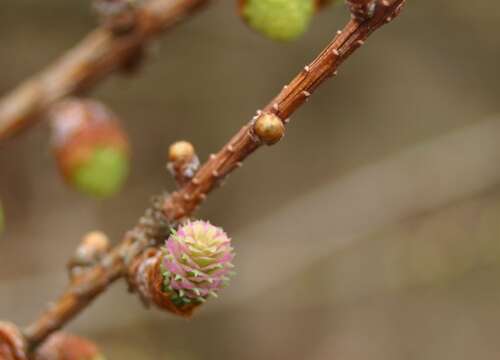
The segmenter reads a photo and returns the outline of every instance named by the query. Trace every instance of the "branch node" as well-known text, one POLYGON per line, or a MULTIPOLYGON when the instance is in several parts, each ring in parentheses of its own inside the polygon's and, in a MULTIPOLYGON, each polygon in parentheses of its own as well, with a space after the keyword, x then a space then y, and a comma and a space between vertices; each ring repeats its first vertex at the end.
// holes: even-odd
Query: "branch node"
POLYGON ((375 10, 377 2, 376 0, 346 0, 347 4, 352 16, 355 20, 359 22, 363 22, 373 17, 375 10))
POLYGON ((97 231, 93 231, 86 234, 82 239, 75 253, 68 263, 68 269, 70 278, 74 280, 79 276, 83 274, 103 259, 110 249, 110 243, 108 237, 103 232, 97 231))
POLYGON ((138 15, 138 6, 140 1, 134 0, 131 1, 127 0, 94 0, 92 6, 99 17, 102 26, 112 32, 116 36, 121 36, 130 33, 136 26, 138 15))

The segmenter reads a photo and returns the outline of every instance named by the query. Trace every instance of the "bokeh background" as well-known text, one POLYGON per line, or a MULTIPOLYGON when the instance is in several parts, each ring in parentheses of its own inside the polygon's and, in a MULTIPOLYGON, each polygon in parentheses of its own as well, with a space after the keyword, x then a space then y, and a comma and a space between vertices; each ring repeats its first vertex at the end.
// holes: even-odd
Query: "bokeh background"
MULTIPOLYGON (((330 359, 369 360, 499 358, 500 314, 500 164, 499 39, 500 3, 492 0, 411 1, 399 19, 373 36, 342 68, 337 79, 326 84, 293 118, 285 139, 278 146, 260 150, 210 198, 198 215, 224 227, 236 241, 238 276, 219 300, 208 303, 195 319, 187 322, 157 311, 144 309, 137 298, 128 294, 124 283, 118 283, 69 326, 73 331, 96 340, 110 359, 164 359, 168 360, 227 359, 330 359)), ((113 76, 92 92, 122 116, 133 145, 133 170, 122 194, 105 202, 88 199, 65 187, 57 173, 48 145, 49 131, 44 123, 0 147, 0 197, 5 207, 8 229, 0 239, 0 318, 26 325, 65 285, 64 265, 85 232, 101 228, 115 241, 134 224, 153 194, 175 187, 165 168, 166 149, 173 141, 186 138, 195 144, 202 159, 217 149, 323 47, 349 16, 343 7, 330 8, 318 15, 307 35, 290 44, 276 44, 250 31, 235 14, 235 1, 218 1, 194 18, 162 37, 149 51, 149 59, 139 74, 132 77, 113 76)), ((21 80, 42 69, 96 25, 88 1, 47 0, 2 1, 0 9, 0 93, 6 93, 21 80)))

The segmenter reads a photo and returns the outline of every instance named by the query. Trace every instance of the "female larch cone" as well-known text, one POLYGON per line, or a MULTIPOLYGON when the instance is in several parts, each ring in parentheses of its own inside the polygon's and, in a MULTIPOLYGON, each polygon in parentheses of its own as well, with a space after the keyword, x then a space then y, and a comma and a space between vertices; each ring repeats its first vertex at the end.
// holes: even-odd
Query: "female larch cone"
POLYGON ((82 192, 98 197, 108 197, 119 191, 123 185, 127 177, 129 169, 129 147, 127 137, 120 125, 118 118, 109 109, 99 102, 92 100, 71 99, 58 104, 51 113, 52 137, 53 146, 59 169, 69 185, 82 192))
POLYGON ((130 287, 136 291, 146 305, 153 304, 159 308, 183 317, 191 317, 194 311, 209 298, 218 296, 218 292, 228 284, 229 278, 233 273, 233 267, 232 261, 235 255, 231 244, 231 240, 223 230, 204 221, 192 221, 184 224, 171 234, 162 249, 150 248, 144 252, 130 264, 128 272, 128 280, 130 287))
POLYGON ((232 273, 234 253, 231 244, 231 240, 222 229, 203 221, 187 222, 169 237, 165 245, 162 265, 164 284, 164 291, 170 294, 172 302, 177 306, 181 307, 188 304, 205 302, 210 296, 217 297, 217 293, 228 283, 230 274, 232 273))
POLYGON ((151 249, 145 252, 131 267, 129 278, 132 287, 136 289, 146 304, 152 303, 160 308, 184 317, 190 317, 195 309, 211 297, 217 297, 218 292, 226 286, 232 273, 234 253, 231 244, 231 240, 223 230, 203 221, 193 221, 180 226, 177 231, 172 233, 161 250, 151 249))
POLYGON ((274 40, 287 41, 292 40, 300 36, 307 30, 318 5, 316 0, 240 0, 239 5, 239 11, 241 16, 251 28, 274 40))

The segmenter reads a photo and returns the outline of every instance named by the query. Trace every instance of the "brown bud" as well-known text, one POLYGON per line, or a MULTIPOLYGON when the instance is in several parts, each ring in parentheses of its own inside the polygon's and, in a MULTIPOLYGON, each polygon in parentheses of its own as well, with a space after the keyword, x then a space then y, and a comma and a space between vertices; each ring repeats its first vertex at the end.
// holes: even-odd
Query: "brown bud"
POLYGON ((36 352, 33 360, 104 360, 104 358, 95 344, 88 340, 77 336, 61 332, 57 332, 50 336, 40 347, 36 352))
POLYGON ((169 161, 167 167, 168 169, 175 178, 180 187, 188 181, 192 179, 199 167, 200 163, 195 151, 194 146, 190 143, 186 141, 177 141, 169 147, 168 158, 169 161))
POLYGON ((25 351, 26 345, 23 337, 18 328, 14 325, 10 323, 4 322, 0 322, 0 360, 25 360, 27 359, 25 351))
POLYGON ((285 128, 282 121, 279 117, 272 113, 264 113, 259 116, 254 125, 254 129, 255 133, 262 141, 268 145, 272 145, 278 142, 283 137, 285 132, 285 128))
POLYGON ((191 160, 195 155, 195 151, 194 147, 190 142, 184 141, 179 141, 174 143, 169 147, 168 158, 170 162, 176 162, 174 163, 182 162, 186 162, 191 160))

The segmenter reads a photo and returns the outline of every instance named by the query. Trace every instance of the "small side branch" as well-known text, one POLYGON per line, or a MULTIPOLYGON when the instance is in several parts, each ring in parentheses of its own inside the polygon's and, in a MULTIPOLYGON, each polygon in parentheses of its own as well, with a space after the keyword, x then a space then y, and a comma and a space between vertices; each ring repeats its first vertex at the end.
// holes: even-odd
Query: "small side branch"
POLYGON ((70 285, 59 298, 39 316, 37 320, 24 329, 23 333, 29 350, 33 350, 52 333, 58 330, 83 310, 100 294, 105 291, 110 284, 122 277, 126 276, 128 267, 132 265, 133 260, 147 249, 158 246, 170 234, 170 227, 162 212, 162 205, 168 195, 165 194, 154 199, 152 207, 148 208, 135 227, 126 233, 121 243, 113 249, 96 265, 78 276, 73 277, 70 285))

